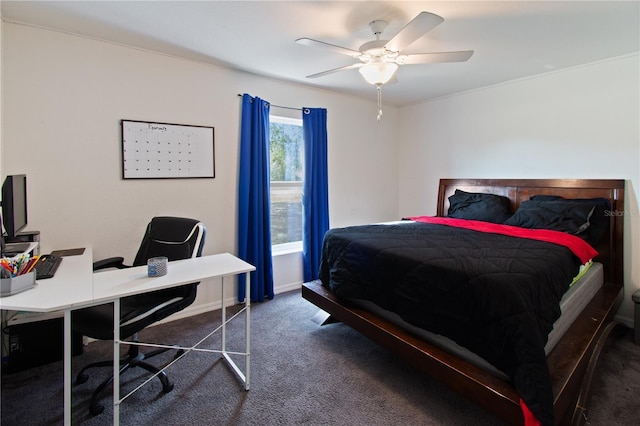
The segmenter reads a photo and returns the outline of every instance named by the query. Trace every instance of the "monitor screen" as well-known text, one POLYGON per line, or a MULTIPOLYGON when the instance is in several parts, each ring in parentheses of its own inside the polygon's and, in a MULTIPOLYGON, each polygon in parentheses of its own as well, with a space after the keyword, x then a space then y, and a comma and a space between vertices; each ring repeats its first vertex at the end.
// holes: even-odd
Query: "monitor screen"
POLYGON ((10 237, 15 237, 19 231, 26 227, 27 223, 27 179, 25 174, 20 175, 10 175, 6 177, 2 186, 2 220, 6 233, 10 237))

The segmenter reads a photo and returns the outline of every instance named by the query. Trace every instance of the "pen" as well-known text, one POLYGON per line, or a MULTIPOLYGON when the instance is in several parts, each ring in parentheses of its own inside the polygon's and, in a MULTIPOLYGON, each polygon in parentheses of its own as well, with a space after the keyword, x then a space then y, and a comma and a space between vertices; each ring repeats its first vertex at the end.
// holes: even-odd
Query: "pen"
POLYGON ((38 254, 31 259, 31 262, 26 269, 25 273, 27 273, 31 272, 34 268, 39 259, 40 256, 38 254))
POLYGON ((1 266, 6 270, 10 272, 13 277, 14 272, 12 267, 3 259, 1 263, 1 266))
POLYGON ((17 260, 14 266, 14 273, 15 275, 19 275, 22 267, 26 259, 28 259, 28 255, 24 255, 23 253, 17 260))
POLYGON ((17 275, 21 275, 25 273, 26 273, 26 271, 31 264, 31 259, 27 259, 21 263, 19 268, 17 272, 17 275))

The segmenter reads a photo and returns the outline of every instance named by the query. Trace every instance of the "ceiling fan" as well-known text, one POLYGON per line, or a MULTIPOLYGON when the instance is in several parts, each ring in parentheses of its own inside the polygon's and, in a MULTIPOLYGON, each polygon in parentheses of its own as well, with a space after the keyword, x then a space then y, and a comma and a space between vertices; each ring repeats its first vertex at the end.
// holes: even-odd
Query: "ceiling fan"
POLYGON ((355 50, 308 38, 299 38, 295 42, 303 45, 323 48, 358 59, 356 63, 310 75, 306 78, 315 78, 341 71, 353 69, 358 69, 367 82, 378 87, 378 122, 382 114, 381 109, 381 86, 389 82, 394 76, 400 65, 424 64, 450 62, 465 62, 473 55, 473 51, 464 51, 429 53, 402 54, 403 50, 419 38, 433 29, 444 21, 443 17, 424 11, 418 15, 388 41, 380 37, 388 23, 382 20, 373 20, 369 25, 376 39, 363 44, 359 50, 355 50))

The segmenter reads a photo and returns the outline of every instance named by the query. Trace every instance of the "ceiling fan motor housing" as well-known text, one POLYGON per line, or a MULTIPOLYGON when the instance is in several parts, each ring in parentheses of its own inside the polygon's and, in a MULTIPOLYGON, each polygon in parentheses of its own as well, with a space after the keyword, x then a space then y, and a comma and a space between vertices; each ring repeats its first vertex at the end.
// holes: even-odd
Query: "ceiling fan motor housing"
POLYGON ((369 23, 369 26, 376 37, 379 37, 380 35, 384 30, 387 26, 388 24, 386 21, 382 20, 374 20, 369 23))
POLYGON ((364 62, 370 59, 376 58, 376 57, 380 58, 385 56, 391 53, 398 53, 387 50, 384 46, 389 41, 385 40, 375 40, 363 44, 359 49, 362 53, 360 59, 364 62))

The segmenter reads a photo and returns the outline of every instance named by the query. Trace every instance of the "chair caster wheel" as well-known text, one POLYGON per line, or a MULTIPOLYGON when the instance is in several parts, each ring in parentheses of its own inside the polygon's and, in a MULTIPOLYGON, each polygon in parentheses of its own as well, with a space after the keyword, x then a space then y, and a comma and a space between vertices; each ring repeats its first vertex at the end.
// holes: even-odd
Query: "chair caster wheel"
POLYGON ((163 392, 166 393, 167 393, 173 390, 174 388, 174 384, 171 382, 170 382, 166 384, 168 385, 163 386, 163 392))
POLYGON ((89 408, 90 413, 92 416, 96 416, 100 414, 104 411, 104 406, 99 404, 95 406, 90 406, 90 410, 89 408))
POLYGON ((82 384, 88 381, 89 377, 87 374, 78 374, 76 381, 77 384, 82 384))

